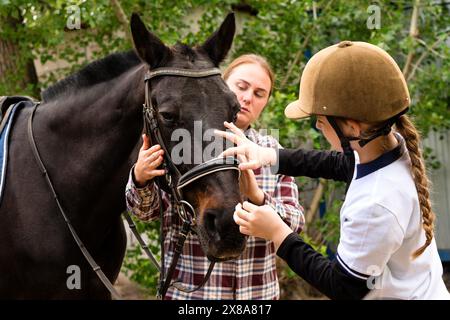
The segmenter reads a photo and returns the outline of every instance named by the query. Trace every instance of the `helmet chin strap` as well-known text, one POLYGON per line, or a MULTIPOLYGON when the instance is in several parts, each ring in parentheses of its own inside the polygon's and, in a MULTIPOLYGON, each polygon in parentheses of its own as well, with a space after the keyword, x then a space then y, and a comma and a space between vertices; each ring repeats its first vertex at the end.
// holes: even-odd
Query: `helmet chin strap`
POLYGON ((337 135, 340 140, 343 151, 345 155, 350 155, 354 152, 350 144, 350 141, 358 141, 359 146, 363 147, 373 140, 381 136, 387 136, 391 131, 392 125, 396 122, 398 118, 407 112, 409 108, 407 108, 401 112, 388 120, 384 126, 376 131, 375 131, 373 135, 369 138, 364 139, 360 137, 346 137, 343 133, 336 121, 335 117, 331 116, 325 116, 335 131, 337 135))
POLYGON ((336 121, 334 117, 330 116, 326 116, 326 117, 328 121, 335 131, 341 143, 341 146, 345 155, 347 156, 351 156, 353 154, 353 150, 350 144, 350 141, 360 140, 360 138, 354 137, 345 137, 343 133, 336 121))

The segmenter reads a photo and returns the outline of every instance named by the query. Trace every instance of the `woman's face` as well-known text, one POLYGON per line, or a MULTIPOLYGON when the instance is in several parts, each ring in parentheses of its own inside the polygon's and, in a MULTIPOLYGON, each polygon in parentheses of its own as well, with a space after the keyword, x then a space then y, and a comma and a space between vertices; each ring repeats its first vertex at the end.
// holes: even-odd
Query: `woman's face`
POLYGON ((233 69, 226 82, 229 87, 236 95, 241 106, 241 110, 238 114, 236 122, 237 127, 243 130, 247 129, 249 125, 256 121, 264 108, 268 101, 271 88, 271 81, 267 72, 259 64, 251 63, 246 63, 240 65, 233 69))

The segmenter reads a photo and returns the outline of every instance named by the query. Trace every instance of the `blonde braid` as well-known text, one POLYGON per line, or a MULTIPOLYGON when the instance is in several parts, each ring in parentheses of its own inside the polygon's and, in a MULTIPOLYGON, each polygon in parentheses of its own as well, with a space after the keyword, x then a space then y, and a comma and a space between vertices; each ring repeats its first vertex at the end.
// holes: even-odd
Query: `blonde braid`
POLYGON ((411 169, 416 188, 418 194, 419 202, 423 220, 423 225, 426 235, 426 240, 425 244, 414 252, 412 257, 414 259, 423 253, 430 244, 433 238, 434 232, 434 225, 435 215, 432 210, 431 205, 429 187, 430 183, 427 177, 425 165, 419 145, 420 135, 409 118, 405 115, 402 115, 395 123, 397 131, 404 137, 411 161, 411 169))

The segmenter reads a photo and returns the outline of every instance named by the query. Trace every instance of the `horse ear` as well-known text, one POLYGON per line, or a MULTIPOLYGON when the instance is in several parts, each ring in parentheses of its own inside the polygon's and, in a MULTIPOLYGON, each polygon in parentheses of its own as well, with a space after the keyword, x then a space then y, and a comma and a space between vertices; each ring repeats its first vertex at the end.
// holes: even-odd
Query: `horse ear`
POLYGON ((156 36, 152 33, 148 31, 146 27, 140 18, 138 14, 132 13, 130 25, 135 48, 139 57, 150 65, 151 68, 155 68, 162 65, 166 61, 171 57, 171 50, 156 36))
POLYGON ((205 51, 216 66, 220 64, 226 56, 232 44, 235 32, 235 18, 234 13, 229 13, 225 19, 218 30, 213 33, 205 42, 201 47, 205 51))

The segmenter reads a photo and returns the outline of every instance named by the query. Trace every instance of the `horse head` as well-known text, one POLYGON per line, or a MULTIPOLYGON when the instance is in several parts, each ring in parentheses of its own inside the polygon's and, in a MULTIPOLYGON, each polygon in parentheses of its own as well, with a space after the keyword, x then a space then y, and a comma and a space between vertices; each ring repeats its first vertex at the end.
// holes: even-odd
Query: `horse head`
MULTIPOLYGON (((210 158, 219 155, 212 146, 212 135, 205 137, 215 129, 224 129, 223 121, 233 121, 240 107, 238 101, 219 74, 214 74, 207 76, 179 76, 172 74, 149 78, 148 100, 155 110, 156 123, 166 149, 165 160, 176 167, 175 171, 184 174, 210 158)), ((228 170, 211 173, 198 178, 182 190, 182 197, 191 205, 196 224, 195 228, 204 251, 210 260, 220 261, 234 258, 241 254, 245 246, 246 239, 240 232, 232 217, 235 205, 241 201, 238 182, 238 170, 228 170)), ((231 47, 235 30, 235 22, 233 13, 228 15, 218 30, 211 35, 202 45, 191 47, 181 43, 168 48, 157 36, 148 31, 138 15, 134 14, 131 19, 131 29, 136 52, 147 65, 150 71, 157 70, 177 70, 189 74, 190 70, 195 71, 210 70, 218 67, 231 47)), ((156 144, 156 138, 152 136, 152 143, 156 144)))

